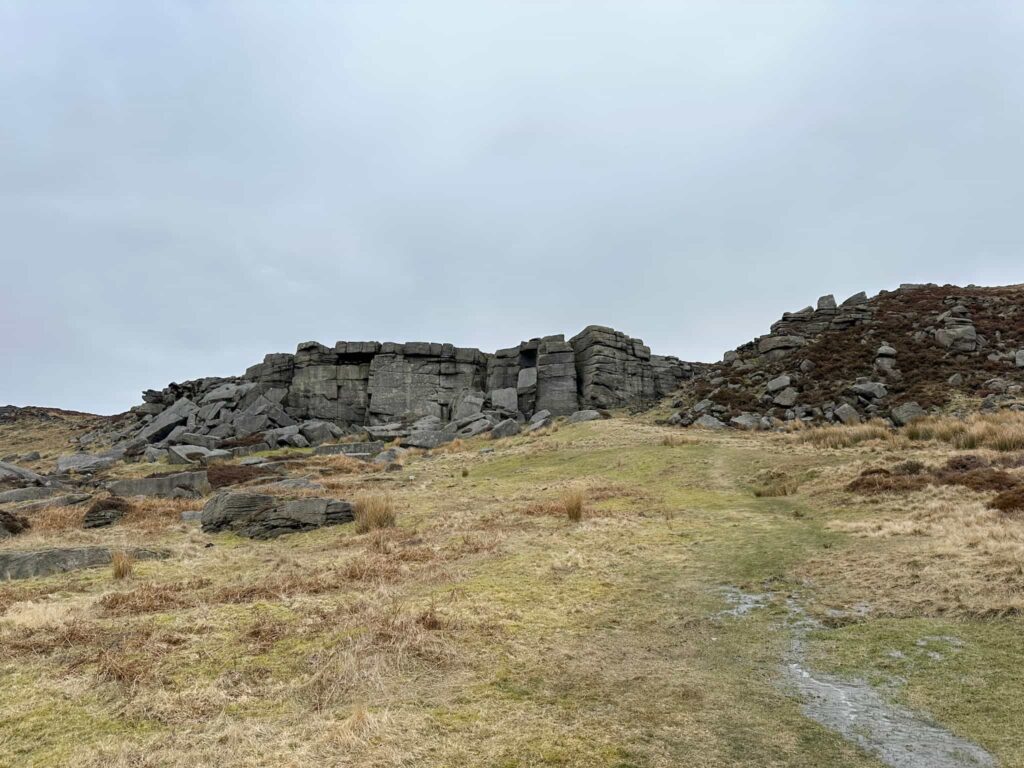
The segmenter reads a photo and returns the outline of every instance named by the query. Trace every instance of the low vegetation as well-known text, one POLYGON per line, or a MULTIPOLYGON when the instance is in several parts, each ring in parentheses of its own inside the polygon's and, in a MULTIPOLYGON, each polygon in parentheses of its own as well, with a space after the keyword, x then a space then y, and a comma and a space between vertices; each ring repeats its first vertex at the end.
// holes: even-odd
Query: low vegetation
POLYGON ((355 528, 358 533, 367 533, 376 529, 390 528, 395 525, 396 520, 395 503, 391 494, 384 492, 375 492, 359 494, 354 504, 355 528))
POLYGON ((354 500, 356 522, 264 542, 201 532, 180 513, 201 508, 203 501, 141 499, 111 528, 82 531, 83 507, 54 507, 32 514, 32 529, 0 544, 1 549, 73 543, 166 547, 172 556, 0 585, 0 740, 0 765, 150 766, 261 765, 658 767, 662 766, 877 766, 879 762, 809 718, 778 672, 793 639, 786 612, 796 602, 824 626, 807 637, 809 657, 823 670, 874 683, 888 696, 987 748, 1005 766, 1024 765, 1018 705, 1024 693, 1020 633, 1024 628, 1024 519, 1019 456, 991 444, 964 450, 941 438, 917 439, 875 424, 783 434, 701 433, 698 437, 620 417, 502 441, 468 440, 451 450, 409 453, 398 470, 384 471, 344 457, 294 456, 284 471, 324 486, 316 491, 354 500), (757 595, 750 611, 731 611, 733 594, 757 595))

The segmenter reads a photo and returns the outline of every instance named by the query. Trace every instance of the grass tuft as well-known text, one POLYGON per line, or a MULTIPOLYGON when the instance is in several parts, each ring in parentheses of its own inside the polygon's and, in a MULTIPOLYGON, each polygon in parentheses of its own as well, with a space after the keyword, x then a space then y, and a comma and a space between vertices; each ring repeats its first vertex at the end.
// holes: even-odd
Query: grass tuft
POLYGON ((392 496, 385 492, 370 492, 359 495, 355 502, 355 528, 358 533, 367 533, 372 530, 394 527, 396 520, 396 515, 392 496))
POLYGON ((133 574, 135 560, 132 555, 124 551, 115 551, 112 556, 112 575, 114 580, 122 580, 130 578, 133 574))
POLYGON ((566 517, 573 522, 578 522, 582 520, 584 509, 585 499, 583 490, 579 488, 573 488, 563 493, 561 500, 561 507, 566 517))

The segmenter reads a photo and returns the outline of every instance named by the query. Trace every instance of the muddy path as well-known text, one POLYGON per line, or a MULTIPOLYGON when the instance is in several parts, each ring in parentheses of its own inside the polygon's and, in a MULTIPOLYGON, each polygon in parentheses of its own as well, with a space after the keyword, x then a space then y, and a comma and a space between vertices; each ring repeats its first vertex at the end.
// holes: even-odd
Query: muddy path
MULTIPOLYGON (((785 682, 801 697, 803 713, 809 718, 834 731, 892 768, 990 768, 998 765, 994 757, 981 747, 955 735, 922 713, 913 711, 892 702, 863 680, 847 680, 812 670, 807 659, 807 639, 810 632, 821 628, 821 624, 808 615, 794 598, 786 600, 788 617, 786 623, 791 639, 783 664, 785 682)), ((772 596, 751 594, 728 588, 724 593, 731 607, 717 615, 721 618, 742 620, 743 615, 767 605, 772 596)))

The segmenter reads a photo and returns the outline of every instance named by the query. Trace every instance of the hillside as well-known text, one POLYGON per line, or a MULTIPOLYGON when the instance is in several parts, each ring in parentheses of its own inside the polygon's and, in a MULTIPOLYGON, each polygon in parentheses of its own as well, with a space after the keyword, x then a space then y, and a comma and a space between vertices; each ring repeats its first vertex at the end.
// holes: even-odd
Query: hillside
POLYGON ((560 766, 564 768, 781 767, 1024 768, 1020 705, 1024 688, 1024 413, 1018 413, 1018 289, 909 288, 786 315, 768 333, 708 366, 653 356, 639 340, 596 326, 568 341, 549 336, 490 354, 431 344, 303 343, 294 355, 271 355, 241 376, 178 383, 146 393, 144 405, 112 418, 42 408, 0 408, 0 722, 0 765, 117 768, 141 766, 560 766))
POLYGON ((898 425, 925 413, 956 409, 1022 409, 1020 398, 1024 375, 1024 286, 978 287, 910 285, 869 298, 862 292, 838 304, 832 296, 821 297, 816 306, 785 314, 765 334, 724 354, 722 362, 699 369, 691 385, 684 387, 673 423, 692 424, 702 417, 707 427, 724 421, 741 428, 766 428, 794 420, 854 423, 869 418, 885 418, 898 425))

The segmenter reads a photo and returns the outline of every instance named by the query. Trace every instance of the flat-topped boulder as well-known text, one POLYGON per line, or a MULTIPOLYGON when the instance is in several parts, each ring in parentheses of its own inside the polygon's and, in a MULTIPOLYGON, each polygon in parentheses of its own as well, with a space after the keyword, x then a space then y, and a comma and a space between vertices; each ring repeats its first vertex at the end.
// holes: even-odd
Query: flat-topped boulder
POLYGON ((274 496, 252 493, 221 492, 209 500, 203 510, 201 518, 202 530, 207 533, 230 531, 254 539, 270 539, 286 534, 351 522, 354 518, 353 505, 348 501, 318 498, 306 498, 294 500, 284 500, 274 496))
MULTIPOLYGON (((0 581, 41 577, 71 571, 109 565, 113 559, 113 551, 110 547, 94 546, 95 547, 53 548, 38 550, 0 550, 0 581)), ((139 548, 127 548, 124 553, 136 560, 161 559, 170 556, 167 551, 139 548)))
POLYGON ((175 473, 157 477, 124 479, 111 482, 106 486, 111 494, 122 497, 141 496, 152 496, 166 498, 199 498, 210 492, 211 488, 206 470, 175 473))

